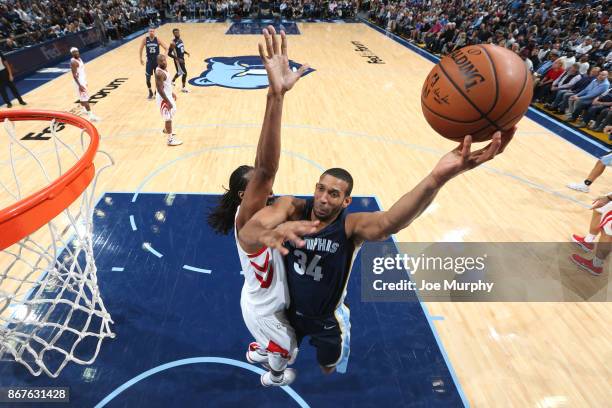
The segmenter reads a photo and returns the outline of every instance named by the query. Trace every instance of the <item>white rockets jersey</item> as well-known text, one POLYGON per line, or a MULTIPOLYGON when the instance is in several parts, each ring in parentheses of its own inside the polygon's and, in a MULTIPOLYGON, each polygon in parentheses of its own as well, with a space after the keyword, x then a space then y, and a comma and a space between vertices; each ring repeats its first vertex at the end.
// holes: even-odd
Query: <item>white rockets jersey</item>
MULTIPOLYGON (((260 316, 267 316, 286 309, 289 305, 289 295, 284 264, 281 254, 276 250, 264 247, 255 254, 249 254, 242 249, 239 242, 236 229, 234 226, 234 232, 237 248, 244 277, 244 282, 241 295, 241 306, 249 308, 250 313, 260 316)), ((235 215, 238 215, 239 207, 235 215)))
MULTIPOLYGON (((174 101, 172 96, 173 92, 172 81, 169 72, 157 67, 156 70, 156 74, 158 69, 160 71, 165 74, 165 79, 163 83, 163 90, 167 98, 174 104, 174 101)), ((158 94, 157 92, 156 97, 158 103, 162 101, 164 99, 160 96, 159 92, 158 94)))
POLYGON ((72 57, 71 62, 72 65, 72 62, 76 62, 78 64, 77 71, 77 75, 79 82, 82 86, 86 86, 87 84, 87 80, 85 71, 84 64, 81 58, 77 59, 72 57))

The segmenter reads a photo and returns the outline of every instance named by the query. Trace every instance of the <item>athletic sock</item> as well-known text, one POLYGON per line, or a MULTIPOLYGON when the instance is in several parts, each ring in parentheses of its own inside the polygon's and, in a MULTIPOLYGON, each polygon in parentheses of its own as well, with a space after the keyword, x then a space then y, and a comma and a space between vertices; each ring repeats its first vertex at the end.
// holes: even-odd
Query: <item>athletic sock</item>
POLYGON ((604 260, 599 258, 596 256, 595 256, 592 261, 593 266, 596 267, 602 267, 604 263, 604 260))

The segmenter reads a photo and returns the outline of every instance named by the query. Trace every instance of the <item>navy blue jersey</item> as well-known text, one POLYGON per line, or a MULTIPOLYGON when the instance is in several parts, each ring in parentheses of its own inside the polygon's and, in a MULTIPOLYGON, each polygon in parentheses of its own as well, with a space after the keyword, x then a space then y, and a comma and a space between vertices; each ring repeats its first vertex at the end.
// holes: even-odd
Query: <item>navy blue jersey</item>
MULTIPOLYGON (((298 314, 313 318, 327 316, 333 313, 343 300, 346 285, 350 274, 355 248, 353 241, 347 237, 345 227, 346 211, 343 210, 333 223, 329 224, 319 232, 303 237, 306 244, 303 248, 294 248, 291 243, 286 243, 289 253, 284 258, 290 297, 291 309, 298 314)), ((309 198, 306 203, 302 216, 302 220, 310 220, 313 204, 313 199, 309 198)))
POLYGON ((177 41, 176 37, 173 41, 175 45, 175 54, 180 60, 184 59, 185 51, 185 47, 183 41, 179 38, 177 41))
POLYGON ((156 36, 151 41, 150 37, 147 36, 146 39, 146 45, 145 43, 147 60, 150 61, 157 61, 157 57, 159 54, 159 44, 156 36))

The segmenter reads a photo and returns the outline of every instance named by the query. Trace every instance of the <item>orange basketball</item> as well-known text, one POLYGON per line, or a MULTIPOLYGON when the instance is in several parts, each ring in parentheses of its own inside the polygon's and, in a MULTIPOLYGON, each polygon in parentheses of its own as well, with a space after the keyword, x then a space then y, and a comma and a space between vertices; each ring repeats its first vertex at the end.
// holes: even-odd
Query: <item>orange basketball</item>
POLYGON ((467 135, 472 135, 474 141, 488 141, 496 130, 509 130, 523 117, 528 108, 533 96, 533 81, 530 73, 522 59, 512 51, 495 45, 488 44, 469 46, 462 48, 443 58, 430 72, 422 88, 421 101, 423 113, 429 124, 442 136, 451 140, 460 141, 467 135))

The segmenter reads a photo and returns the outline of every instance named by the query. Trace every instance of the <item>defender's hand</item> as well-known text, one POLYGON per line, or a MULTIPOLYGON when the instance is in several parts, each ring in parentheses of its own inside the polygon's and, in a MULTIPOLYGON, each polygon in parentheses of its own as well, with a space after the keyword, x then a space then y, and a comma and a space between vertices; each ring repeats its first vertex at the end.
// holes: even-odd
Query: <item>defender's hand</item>
POLYGON ((300 237, 316 232, 316 227, 319 223, 319 221, 288 221, 277 226, 275 229, 264 232, 260 238, 261 243, 267 246, 267 247, 277 249, 283 256, 289 253, 288 249, 283 246, 283 243, 290 240, 295 246, 301 248, 306 244, 300 237))
POLYGON ((266 45, 267 55, 264 50, 264 46, 260 43, 258 46, 260 55, 267 73, 269 81, 269 93, 276 95, 282 95, 292 88, 299 79, 308 68, 307 64, 303 65, 296 71, 291 70, 287 53, 287 40, 285 32, 281 30, 281 42, 279 43, 274 27, 270 25, 268 28, 263 29, 263 33, 266 45))
POLYGON ((440 184, 443 184, 454 177, 483 163, 492 159, 498 154, 502 153, 508 144, 512 139, 517 128, 516 127, 504 132, 495 132, 490 143, 485 147, 473 152, 470 151, 472 140, 471 136, 466 136, 461 144, 455 149, 443 156, 431 173, 432 177, 440 184))

